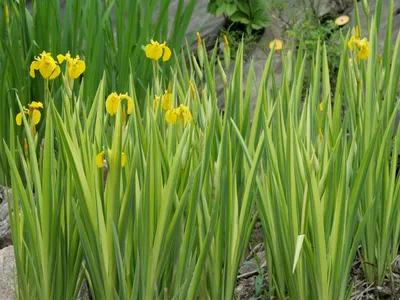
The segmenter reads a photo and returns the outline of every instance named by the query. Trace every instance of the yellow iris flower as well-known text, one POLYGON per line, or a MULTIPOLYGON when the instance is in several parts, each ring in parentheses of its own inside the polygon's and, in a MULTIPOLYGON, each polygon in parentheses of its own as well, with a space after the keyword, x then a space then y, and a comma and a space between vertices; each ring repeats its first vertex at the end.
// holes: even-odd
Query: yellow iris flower
POLYGON ((370 54, 369 43, 366 38, 364 38, 360 40, 356 43, 358 49, 357 54, 357 58, 362 60, 366 60, 370 54))
MULTIPOLYGON (((104 151, 101 151, 96 157, 96 166, 100 168, 104 166, 104 155, 105 155, 104 151)), ((122 151, 121 158, 121 167, 124 167, 126 163, 126 156, 122 151)), ((112 150, 110 149, 108 149, 108 157, 111 158, 112 156, 112 150)))
POLYGON ((169 60, 171 56, 171 51, 169 47, 168 46, 167 47, 165 42, 161 44, 156 41, 150 40, 150 44, 146 44, 145 51, 146 57, 157 61, 158 60, 162 57, 162 59, 164 62, 169 60))
MULTIPOLYGON (((41 118, 41 114, 39 110, 41 108, 43 108, 43 104, 40 102, 36 102, 34 101, 30 103, 32 104, 28 104, 28 109, 24 107, 23 108, 23 113, 26 114, 32 119, 33 123, 34 126, 38 124, 39 123, 41 118)), ((18 126, 21 126, 22 125, 22 121, 23 115, 22 117, 22 112, 21 112, 17 114, 16 118, 16 122, 18 126)))
POLYGON ((80 59, 79 55, 78 55, 74 58, 73 59, 68 51, 65 55, 59 54, 57 57, 58 61, 60 64, 67 60, 68 66, 68 73, 71 78, 75 79, 79 77, 85 70, 86 69, 86 65, 84 61, 80 59))
POLYGON ((184 122, 185 127, 187 124, 187 123, 191 122, 193 118, 191 113, 188 107, 182 104, 181 104, 179 108, 178 108, 180 115, 184 122))
POLYGON ((166 112, 166 113, 165 117, 167 122, 172 123, 170 124, 175 124, 179 115, 179 113, 176 109, 172 108, 170 109, 166 112))
POLYGON ((107 97, 106 102, 106 110, 111 116, 116 114, 118 109, 118 106, 123 99, 125 99, 127 103, 127 108, 126 112, 129 116, 132 112, 133 108, 133 102, 131 98, 127 94, 119 94, 119 95, 115 92, 113 92, 107 97))
POLYGON ((182 120, 185 126, 190 122, 191 122, 193 118, 191 113, 188 107, 182 104, 177 108, 172 108, 167 111, 165 117, 167 122, 174 124, 179 120, 182 120))
POLYGON ((357 34, 352 36, 348 42, 348 47, 352 52, 356 47, 357 53, 357 58, 362 60, 366 60, 370 54, 369 43, 367 39, 366 38, 360 39, 360 38, 357 34))
POLYGON ((43 78, 54 79, 59 75, 61 71, 59 66, 58 66, 56 61, 52 58, 50 53, 46 53, 44 50, 40 55, 40 58, 39 56, 35 57, 35 60, 31 63, 30 68, 30 76, 35 79, 35 71, 38 70, 43 77, 43 78))

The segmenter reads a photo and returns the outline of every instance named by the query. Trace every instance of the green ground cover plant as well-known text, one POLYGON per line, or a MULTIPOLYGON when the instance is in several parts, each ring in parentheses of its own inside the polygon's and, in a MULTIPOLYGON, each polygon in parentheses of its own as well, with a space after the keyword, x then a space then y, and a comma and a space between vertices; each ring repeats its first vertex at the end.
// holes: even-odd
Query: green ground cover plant
MULTIPOLYGON (((239 47, 235 58, 231 58, 229 40, 225 40, 222 57, 218 56, 218 44, 209 55, 199 33, 197 53, 191 53, 188 44, 180 53, 168 42, 148 37, 140 48, 137 59, 148 66, 149 78, 145 87, 139 85, 133 59, 123 84, 115 85, 116 75, 88 61, 80 48, 75 51, 45 52, 33 59, 26 57, 23 65, 34 97, 23 100, 18 88, 5 98, 13 104, 8 106, 2 102, 7 120, 2 146, 15 202, 9 203, 17 273, 16 293, 17 299, 75 299, 85 281, 94 299, 233 299, 239 267, 246 253, 251 233, 257 220, 262 222, 267 266, 268 280, 268 291, 263 291, 258 280, 257 293, 292 299, 349 299, 353 289, 350 272, 356 253, 360 248, 365 276, 379 286, 391 273, 391 265, 398 252, 400 227, 400 176, 398 170, 400 133, 394 122, 399 113, 400 33, 392 46, 392 19, 389 18, 382 54, 378 52, 378 33, 379 15, 371 16, 367 31, 339 29, 340 60, 335 86, 331 86, 328 45, 318 41, 311 60, 307 56, 303 42, 295 53, 291 48, 270 52, 262 74, 255 74, 253 63, 245 77, 243 46, 239 47), (223 83, 224 112, 219 111, 215 82, 218 75, 223 83), (278 55, 282 56, 283 74, 278 86, 272 60, 278 55), (310 67, 310 80, 304 90, 306 64, 310 67), (90 85, 94 95, 88 101, 86 84, 90 85), (100 68, 96 82, 91 68, 100 68)), ((17 80, 19 69, 10 69, 10 56, 0 56, 0 62, 6 67, 0 76, 17 80)), ((2 91, 12 86, 8 78, 2 91)), ((393 0, 388 13, 393 14, 393 0)), ((4 40, 3 50, 10 44, 4 40)))
POLYGON ((208 11, 213 14, 217 16, 224 15, 229 21, 243 25, 247 34, 251 34, 254 31, 261 30, 265 28, 268 24, 269 20, 267 12, 269 7, 269 1, 259 0, 251 0, 247 1, 241 0, 210 0, 208 7, 208 11))

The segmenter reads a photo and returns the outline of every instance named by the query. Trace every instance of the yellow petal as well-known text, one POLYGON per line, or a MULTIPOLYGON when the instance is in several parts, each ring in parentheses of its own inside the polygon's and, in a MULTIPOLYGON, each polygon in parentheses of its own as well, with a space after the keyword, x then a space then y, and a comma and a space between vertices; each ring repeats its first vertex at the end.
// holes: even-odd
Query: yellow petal
POLYGON ((32 116, 33 124, 36 125, 40 122, 41 116, 41 114, 39 110, 35 109, 34 111, 33 109, 32 116))
POLYGON ((40 65, 39 70, 43 78, 48 78, 54 72, 56 68, 56 64, 55 64, 54 60, 46 59, 46 61, 41 62, 40 65))
POLYGON ((29 105, 28 103, 28 107, 31 109, 34 109, 43 108, 43 103, 34 101, 32 101, 29 105))
POLYGON ((151 44, 147 44, 145 48, 145 53, 147 58, 152 58, 151 55, 151 50, 152 46, 151 44))
POLYGON ((172 93, 167 92, 163 95, 162 100, 162 107, 164 110, 168 110, 172 108, 172 93))
POLYGON ((357 39, 355 36, 352 36, 348 42, 348 49, 349 47, 350 51, 353 51, 354 49, 354 43, 356 43, 357 39))
MULTIPOLYGON (((151 58, 149 59, 157 60, 161 58, 163 51, 162 47, 157 43, 157 44, 148 44, 145 48, 146 57, 151 58)), ((155 43, 157 42, 153 42, 155 43)))
POLYGON ((171 109, 167 111, 165 117, 166 121, 172 124, 175 124, 177 120, 177 115, 175 110, 173 109, 171 109))
POLYGON ((84 61, 82 60, 78 60, 77 67, 80 72, 81 75, 86 69, 86 65, 84 61))
POLYGON ((81 60, 75 60, 72 62, 71 60, 71 63, 68 68, 68 73, 71 78, 77 78, 85 71, 86 67, 85 62, 81 60))
POLYGON ((132 112, 133 108, 133 102, 131 98, 126 94, 121 94, 119 95, 121 100, 124 99, 126 99, 127 105, 127 113, 129 116, 132 112))
POLYGON ((192 116, 190 111, 188 112, 182 114, 182 115, 184 122, 184 126, 185 126, 192 121, 192 116))
POLYGON ((35 70, 38 70, 39 69, 39 65, 40 65, 38 61, 33 61, 30 66, 30 76, 33 78, 35 78, 35 70))
POLYGON ((60 68, 57 64, 53 72, 49 78, 51 80, 56 79, 54 78, 58 77, 61 72, 60 68))
POLYGON ((64 55, 60 54, 58 56, 57 54, 57 59, 60 65, 62 63, 66 60, 66 57, 64 55))
POLYGON ((370 54, 370 51, 368 47, 364 47, 366 48, 361 48, 357 53, 357 58, 362 60, 366 60, 370 54))
POLYGON ((164 49, 163 60, 164 62, 169 60, 171 56, 171 51, 169 47, 165 46, 162 48, 164 49))
POLYGON ((101 168, 102 166, 103 168, 103 161, 104 155, 104 151, 100 152, 96 157, 96 163, 97 167, 101 168))
POLYGON ((16 124, 19 126, 23 125, 22 124, 22 114, 21 112, 17 114, 16 117, 16 124))
POLYGON ((114 92, 107 97, 106 104, 106 110, 111 116, 115 114, 116 114, 120 100, 119 96, 114 92))
POLYGON ((124 167, 126 163, 126 156, 122 151, 121 162, 121 167, 124 167))

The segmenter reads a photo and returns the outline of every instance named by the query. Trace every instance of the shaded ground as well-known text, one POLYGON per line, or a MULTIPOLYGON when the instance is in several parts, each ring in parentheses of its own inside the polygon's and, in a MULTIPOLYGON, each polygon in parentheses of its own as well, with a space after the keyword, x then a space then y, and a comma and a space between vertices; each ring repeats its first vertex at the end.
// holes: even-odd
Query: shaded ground
MULTIPOLYGON (((248 252, 239 270, 237 281, 237 285, 235 289, 235 299, 262 299, 274 299, 268 295, 269 287, 268 280, 269 280, 267 267, 265 259, 265 253, 264 249, 262 228, 260 223, 256 223, 251 236, 249 244, 248 252), (262 288, 259 294, 256 293, 257 277, 262 277, 262 288), (253 259, 256 254, 259 259, 253 259), (262 268, 262 274, 258 271, 262 268)), ((387 277, 383 286, 376 286, 368 282, 364 275, 359 253, 355 258, 351 271, 349 285, 353 285, 353 291, 350 300, 383 299, 400 299, 400 252, 393 266, 392 278, 387 277)))

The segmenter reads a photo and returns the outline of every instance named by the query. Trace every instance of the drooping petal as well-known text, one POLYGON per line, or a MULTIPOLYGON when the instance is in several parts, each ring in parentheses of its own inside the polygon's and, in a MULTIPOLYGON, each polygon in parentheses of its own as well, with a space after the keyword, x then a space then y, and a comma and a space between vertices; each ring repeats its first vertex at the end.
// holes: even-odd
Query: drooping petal
POLYGON ((177 120, 177 115, 175 109, 171 108, 173 109, 170 109, 166 112, 165 117, 166 121, 172 124, 175 124, 177 120))
POLYGON ((192 121, 192 115, 189 109, 186 105, 181 104, 177 110, 177 112, 178 116, 182 118, 185 126, 192 121))
POLYGON ((86 69, 86 65, 84 61, 76 59, 72 59, 69 61, 68 72, 69 76, 74 79, 79 77, 85 70, 86 69))
POLYGON ((40 65, 41 64, 37 61, 33 61, 30 66, 30 76, 33 78, 35 78, 35 70, 38 70, 40 65))
POLYGON ((113 92, 107 97, 106 102, 106 110, 111 116, 115 114, 116 114, 120 100, 120 97, 116 94, 118 93, 113 92))
POLYGON ((120 94, 119 97, 120 95, 120 100, 126 99, 127 105, 127 113, 129 116, 132 112, 133 108, 133 102, 131 98, 132 97, 130 97, 126 94, 120 94))
POLYGON ((369 45, 365 46, 364 46, 359 49, 357 53, 357 58, 362 60, 366 60, 370 54, 370 50, 368 46, 369 45))
POLYGON ((163 50, 161 46, 154 46, 152 49, 152 56, 154 60, 159 60, 161 58, 163 51, 163 50))
POLYGON ((57 54, 57 59, 60 65, 62 63, 66 60, 66 57, 64 55, 60 54, 58 56, 57 54))
POLYGON ((22 124, 22 117, 23 117, 21 112, 17 114, 16 117, 16 124, 19 126, 23 125, 22 124))
POLYGON ((58 77, 61 72, 61 70, 59 66, 57 65, 56 65, 54 70, 50 77, 48 78, 51 80, 56 79, 54 78, 58 77))
POLYGON ((54 60, 53 61, 47 58, 45 60, 40 63, 39 70, 43 78, 47 78, 51 76, 51 74, 55 71, 56 67, 54 60))
POLYGON ((154 41, 154 44, 150 44, 146 45, 145 49, 146 57, 151 58, 149 59, 157 60, 161 58, 163 51, 162 47, 157 43, 156 45, 154 41))
POLYGON ((164 110, 168 110, 172 108, 172 93, 171 93, 167 91, 166 92, 163 96, 162 99, 162 107, 164 110))
POLYGON ((147 58, 152 58, 151 55, 151 50, 153 46, 151 44, 147 44, 145 47, 145 54, 147 58))
POLYGON ((96 163, 97 167, 101 168, 102 167, 103 167, 104 151, 100 152, 96 157, 96 163))
POLYGON ((163 49, 164 51, 163 56, 163 60, 164 62, 169 60, 171 56, 171 51, 169 47, 168 46, 164 46, 163 49))
POLYGON ((36 110, 33 110, 31 117, 33 121, 33 124, 36 125, 40 122, 41 116, 41 114, 39 110, 35 109, 36 110))

